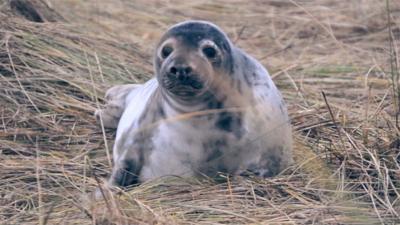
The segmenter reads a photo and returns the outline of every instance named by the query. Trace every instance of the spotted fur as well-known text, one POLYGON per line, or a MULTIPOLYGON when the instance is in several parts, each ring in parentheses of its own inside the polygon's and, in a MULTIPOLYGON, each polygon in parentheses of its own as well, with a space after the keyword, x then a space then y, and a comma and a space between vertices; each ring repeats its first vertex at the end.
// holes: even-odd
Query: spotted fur
POLYGON ((215 25, 202 21, 188 21, 172 26, 161 39, 154 58, 156 76, 140 86, 122 86, 112 89, 106 108, 98 113, 106 124, 114 124, 118 121, 117 134, 113 152, 114 166, 110 181, 111 185, 127 186, 166 175, 191 176, 203 175, 215 176, 219 171, 235 175, 250 172, 265 177, 277 175, 292 162, 292 139, 289 119, 285 105, 281 96, 265 68, 256 60, 233 45, 225 34, 215 25), (177 77, 172 76, 177 69, 170 68, 186 64, 189 75, 182 82, 192 87, 174 90, 180 84, 177 77), (205 49, 211 42, 217 51, 207 49, 209 55, 204 56, 205 49), (207 58, 212 53, 216 53, 214 58, 207 58), (208 41, 205 48, 204 40, 208 41), (110 109, 114 106, 114 112, 110 109))

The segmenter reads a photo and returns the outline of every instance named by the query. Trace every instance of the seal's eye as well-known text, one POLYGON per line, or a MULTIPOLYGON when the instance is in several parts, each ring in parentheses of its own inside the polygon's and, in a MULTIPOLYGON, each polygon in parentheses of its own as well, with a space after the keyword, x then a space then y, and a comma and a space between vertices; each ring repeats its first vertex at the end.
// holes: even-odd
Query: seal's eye
POLYGON ((207 46, 203 48, 202 51, 205 56, 210 59, 214 59, 216 58, 218 53, 217 54, 217 50, 213 47, 211 46, 207 46))
POLYGON ((168 57, 173 51, 173 48, 170 46, 164 46, 161 51, 161 57, 164 59, 168 57))

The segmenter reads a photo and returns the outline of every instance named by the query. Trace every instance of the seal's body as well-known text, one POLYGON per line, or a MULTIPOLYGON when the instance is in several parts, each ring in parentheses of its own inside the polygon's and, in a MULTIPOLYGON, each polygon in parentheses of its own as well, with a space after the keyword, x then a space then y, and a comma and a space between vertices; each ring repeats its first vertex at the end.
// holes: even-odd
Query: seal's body
POLYGON ((113 152, 114 166, 110 181, 112 185, 125 186, 167 175, 190 176, 202 175, 213 176, 220 172, 236 175, 249 172, 265 177, 276 175, 292 162, 292 138, 290 124, 285 105, 279 92, 264 67, 253 58, 234 46, 220 29, 214 25, 203 21, 187 21, 171 27, 160 41, 154 59, 156 77, 141 85, 122 85, 110 89, 107 94, 108 103, 105 109, 96 113, 101 118, 105 126, 118 128, 113 152))

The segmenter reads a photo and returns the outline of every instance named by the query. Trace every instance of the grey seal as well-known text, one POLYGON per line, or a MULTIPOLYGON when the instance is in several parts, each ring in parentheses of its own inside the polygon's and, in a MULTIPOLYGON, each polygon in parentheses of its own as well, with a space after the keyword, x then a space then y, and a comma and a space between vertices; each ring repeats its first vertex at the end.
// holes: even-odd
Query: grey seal
POLYGON ((255 59, 234 45, 220 28, 210 22, 190 20, 174 25, 162 36, 154 55, 154 63, 155 77, 142 84, 121 85, 111 88, 106 95, 107 103, 105 108, 96 112, 97 118, 103 121, 104 126, 118 129, 113 151, 114 166, 109 182, 113 186, 125 187, 159 177, 173 175, 186 177, 203 175, 214 177, 221 172, 233 175, 251 173, 264 177, 274 176, 286 168, 293 162, 291 125, 283 98, 264 67, 255 59))

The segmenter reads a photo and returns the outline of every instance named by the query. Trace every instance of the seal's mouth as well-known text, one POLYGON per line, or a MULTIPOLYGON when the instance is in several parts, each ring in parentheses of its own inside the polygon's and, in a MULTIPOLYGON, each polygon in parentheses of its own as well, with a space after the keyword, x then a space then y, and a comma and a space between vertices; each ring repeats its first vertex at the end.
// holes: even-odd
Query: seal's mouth
POLYGON ((191 74, 190 76, 182 76, 182 77, 167 73, 163 77, 162 83, 164 88, 170 93, 177 96, 186 98, 196 96, 202 93, 205 86, 204 82, 200 79, 198 75, 191 74))
POLYGON ((203 82, 199 81, 201 80, 190 78, 184 78, 182 79, 178 79, 176 84, 177 88, 189 89, 200 90, 204 87, 203 82))

